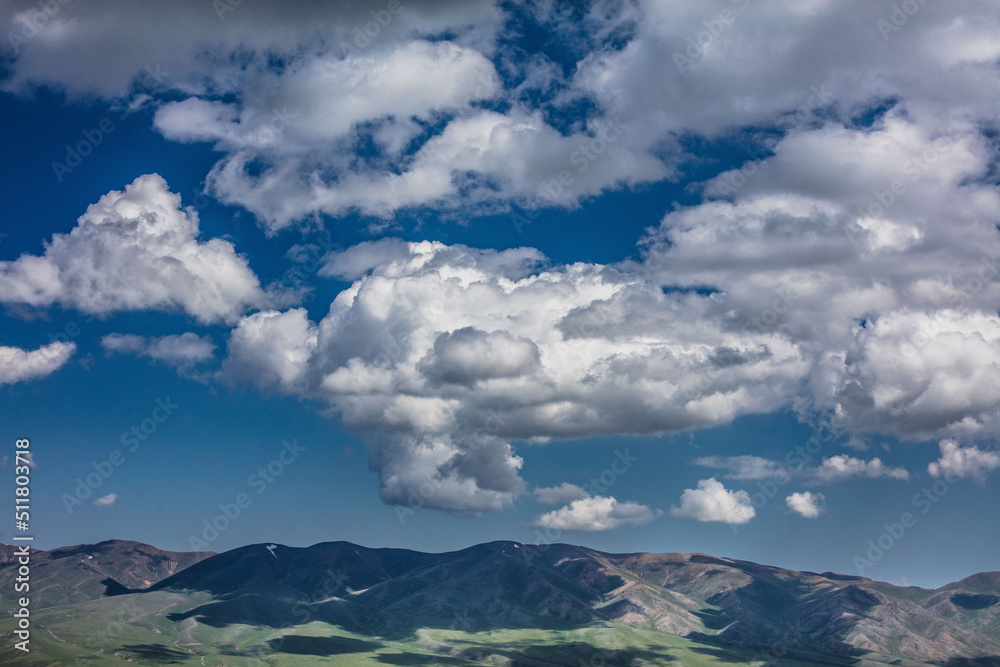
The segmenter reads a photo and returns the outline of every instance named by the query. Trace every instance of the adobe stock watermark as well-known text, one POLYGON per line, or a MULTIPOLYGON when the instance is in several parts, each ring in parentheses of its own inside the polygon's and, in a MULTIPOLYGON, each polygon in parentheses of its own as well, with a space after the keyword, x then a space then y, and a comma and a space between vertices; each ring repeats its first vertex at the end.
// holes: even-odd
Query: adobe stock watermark
POLYGON ((172 402, 169 397, 157 399, 149 416, 121 434, 120 439, 122 446, 127 448, 124 453, 121 449, 112 450, 104 460, 92 462, 93 471, 82 477, 76 477, 76 486, 73 493, 63 493, 61 499, 68 513, 72 514, 75 507, 82 505, 127 461, 126 453, 134 453, 155 434, 162 424, 168 420, 181 405, 172 402))
MULTIPOLYGON (((635 464, 639 461, 639 457, 631 455, 628 449, 616 449, 614 457, 609 465, 599 474, 591 479, 581 487, 588 495, 592 496, 606 492, 635 464)), ((537 544, 531 545, 522 545, 521 552, 527 562, 531 562, 545 553, 551 545, 556 544, 563 534, 562 528, 554 527, 542 527, 535 526, 534 535, 537 544)))
POLYGON ((892 35, 900 30, 921 7, 928 0, 904 0, 898 4, 894 3, 891 5, 892 11, 887 19, 879 19, 876 24, 884 41, 887 42, 892 35))
MULTIPOLYGON (((865 576, 865 571, 870 569, 900 542, 910 529, 917 525, 919 516, 910 511, 901 512, 897 521, 883 523, 884 532, 866 542, 866 551, 853 556, 853 564, 859 576, 865 576)), ((919 510, 919 515, 927 515, 936 504, 940 502, 959 478, 952 469, 943 469, 941 478, 936 479, 929 487, 924 487, 910 499, 914 509, 919 510)))
POLYGON ((64 6, 68 4, 73 0, 40 0, 36 3, 37 9, 21 12, 16 15, 19 20, 15 22, 16 27, 11 29, 8 33, 8 40, 14 54, 19 55, 22 47, 48 27, 50 23, 61 11, 64 6))
MULTIPOLYGON (((873 199, 868 206, 859 206, 857 211, 860 218, 880 218, 884 215, 904 196, 908 193, 907 184, 901 179, 894 179, 886 190, 873 190, 873 199)), ((923 176, 950 148, 948 137, 939 137, 917 157, 909 159, 902 163, 901 170, 914 183, 918 182, 923 176)), ((845 227, 849 236, 858 234, 857 230, 849 225, 845 227)))
MULTIPOLYGON (((346 571, 339 565, 335 569, 331 566, 327 568, 323 575, 323 581, 318 585, 311 588, 304 598, 297 598, 290 610, 291 615, 297 620, 293 625, 300 626, 323 618, 314 611, 314 605, 328 600, 332 597, 342 594, 344 584, 348 578, 346 571)), ((268 640, 264 644, 258 644, 247 648, 246 653, 259 659, 263 660, 280 650, 285 641, 285 634, 268 640)), ((276 549, 272 549, 275 545, 266 547, 276 559, 281 559, 276 549)))
POLYGON ((575 173, 569 169, 560 170, 558 177, 542 183, 542 191, 550 201, 557 202, 562 196, 574 183, 576 176, 585 172, 608 150, 609 146, 619 139, 625 132, 629 130, 629 126, 622 123, 620 116, 610 121, 593 121, 596 129, 592 138, 582 144, 569 156, 569 163, 576 168, 575 173))
POLYGON ((345 57, 348 53, 355 53, 365 49, 381 34, 404 9, 401 0, 388 0, 382 8, 370 10, 371 20, 354 27, 350 42, 342 41, 339 45, 341 57, 345 57))
MULTIPOLYGON (((430 476, 415 489, 410 491, 405 505, 397 505, 393 507, 400 524, 404 524, 409 516, 414 514, 426 505, 428 499, 432 497, 444 486, 445 482, 436 476, 430 476)), ((482 425, 475 430, 470 440, 469 450, 474 451, 494 439, 507 420, 502 410, 489 409, 482 425)))
MULTIPOLYGON (((254 498, 246 491, 240 491, 231 500, 218 503, 219 513, 202 521, 200 534, 191 533, 188 538, 189 547, 195 551, 208 550, 212 543, 234 523, 240 518, 246 509, 252 505, 254 498)), ((259 468, 247 477, 246 486, 260 496, 285 472, 286 468, 295 462, 307 448, 298 444, 294 438, 291 442, 285 441, 279 454, 266 465, 259 468)))
MULTIPOLYGON (((687 45, 683 52, 675 50, 672 56, 673 62, 682 76, 688 76, 697 63, 703 59, 707 51, 728 29, 735 21, 738 15, 731 9, 724 9, 716 17, 702 22, 703 29, 693 36, 686 39, 687 45)), ((729 0, 740 11, 746 10, 750 4, 750 0, 729 0)))
MULTIPOLYGON (((66 176, 73 173, 118 127, 109 115, 99 121, 92 128, 85 128, 80 131, 81 138, 74 143, 65 145, 65 154, 62 161, 56 160, 52 161, 51 166, 57 182, 62 183, 66 176)), ((137 85, 139 90, 150 90, 164 80, 167 74, 157 67, 146 67, 143 71, 137 85), (147 78, 154 80, 154 84, 146 84, 147 78)), ((117 118, 119 122, 123 120, 135 110, 131 106, 125 105, 121 113, 117 118)))
MULTIPOLYGON (((567 200, 577 177, 588 171, 609 149, 609 147, 629 131, 630 126, 622 123, 620 116, 612 120, 594 120, 594 135, 580 144, 569 157, 568 166, 576 169, 562 169, 555 178, 542 182, 540 189, 541 204, 561 205, 563 200, 567 200)), ((533 223, 541 215, 537 206, 527 212, 514 204, 511 214, 511 220, 518 234, 522 233, 524 227, 533 223)))
MULTIPOLYGON (((778 468, 768 477, 757 481, 757 490, 750 493, 751 505, 757 510, 762 509, 776 496, 781 489, 791 481, 791 471, 798 470, 813 465, 815 456, 822 450, 823 446, 831 442, 835 436, 835 432, 830 424, 820 422, 804 445, 798 445, 787 451, 783 460, 787 468, 778 468)), ((729 525, 734 534, 738 532, 737 524, 731 522, 729 525)))

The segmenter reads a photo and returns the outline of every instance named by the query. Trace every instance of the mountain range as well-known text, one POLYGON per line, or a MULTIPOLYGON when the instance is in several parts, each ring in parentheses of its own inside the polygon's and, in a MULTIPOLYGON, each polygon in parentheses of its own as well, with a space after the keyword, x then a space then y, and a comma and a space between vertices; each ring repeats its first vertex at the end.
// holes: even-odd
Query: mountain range
MULTIPOLYGON (((110 541, 32 553, 32 651, 26 654, 13 648, 13 619, 0 620, 0 662, 20 665, 119 664, 293 665, 297 664, 446 665, 743 665, 1000 665, 1000 572, 981 573, 937 589, 901 587, 861 577, 796 571, 697 553, 610 554, 567 544, 533 545, 497 541, 439 555, 400 549, 372 549, 345 542, 327 542, 304 548, 260 543, 221 553, 164 551, 136 542, 110 541)), ((15 609, 13 547, 0 546, 0 604, 6 612, 15 609)))

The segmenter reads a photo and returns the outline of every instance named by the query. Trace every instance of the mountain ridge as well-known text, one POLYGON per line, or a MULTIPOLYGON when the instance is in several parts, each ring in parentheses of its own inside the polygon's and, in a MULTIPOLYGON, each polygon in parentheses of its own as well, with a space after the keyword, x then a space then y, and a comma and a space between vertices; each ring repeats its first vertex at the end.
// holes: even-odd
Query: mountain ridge
MULTIPOLYGON (((429 637, 450 637, 455 633, 579 633, 601 628, 628 628, 734 650, 792 656, 802 664, 835 659, 841 664, 965 664, 1000 664, 1000 572, 977 573, 935 589, 904 587, 850 575, 792 570, 703 553, 610 553, 563 543, 540 545, 496 541, 438 554, 391 548, 370 548, 343 541, 321 542, 305 548, 266 543, 248 545, 217 554, 163 551, 136 542, 110 541, 33 553, 33 559, 58 591, 41 602, 89 609, 98 616, 116 600, 140 606, 147 601, 171 600, 155 619, 166 628, 202 628, 205 632, 252 628, 297 632, 314 625, 338 632, 457 655, 453 645, 429 637), (92 585, 96 574, 107 574, 98 593, 92 585), (72 577, 87 576, 88 587, 74 584, 72 577)), ((10 564, 0 563, 0 581, 9 574, 10 564)), ((54 624, 66 623, 56 610, 51 612, 54 624)))

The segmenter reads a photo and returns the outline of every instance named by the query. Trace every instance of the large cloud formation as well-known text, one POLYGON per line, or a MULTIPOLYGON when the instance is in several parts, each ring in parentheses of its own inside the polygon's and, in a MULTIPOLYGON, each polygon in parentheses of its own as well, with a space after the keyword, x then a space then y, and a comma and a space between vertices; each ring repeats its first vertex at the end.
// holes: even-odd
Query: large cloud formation
MULTIPOLYGON (((381 474, 384 500, 450 509, 496 509, 507 506, 524 489, 518 473, 522 461, 511 448, 511 440, 585 436, 597 433, 650 433, 724 423, 742 414, 772 411, 794 392, 808 365, 793 346, 775 336, 726 331, 702 316, 710 301, 693 294, 666 294, 655 285, 607 266, 580 264, 547 268, 537 250, 515 249, 500 252, 434 243, 411 243, 402 259, 395 241, 382 244, 389 258, 340 294, 320 323, 310 322, 302 309, 256 313, 241 321, 230 339, 223 373, 231 378, 252 380, 264 388, 324 400, 341 413, 345 424, 370 436, 374 464, 381 474)), ((364 253, 377 262, 371 245, 364 253)))
MULTIPOLYGON (((1000 192, 997 188, 1000 26, 993 3, 979 0, 892 5, 822 0, 772 10, 751 2, 665 3, 538 3, 515 13, 488 3, 432 3, 324 10, 244 3, 216 17, 205 4, 203 22, 155 3, 67 5, 11 56, 7 86, 18 91, 40 83, 156 107, 154 127, 170 140, 211 142, 223 154, 206 179, 216 198, 250 209, 270 233, 314 218, 360 212, 383 224, 399 213, 427 207, 457 215, 518 205, 571 207, 598 193, 675 177, 691 157, 683 147, 726 138, 759 148, 742 166, 692 186, 701 203, 673 207, 640 241, 640 258, 613 265, 551 265, 534 249, 489 250, 392 240, 365 243, 329 256, 321 275, 353 281, 318 322, 300 310, 267 309, 265 294, 230 245, 197 241, 197 222, 150 177, 96 205, 72 234, 55 238, 43 255, 0 264, 0 300, 10 303, 62 303, 93 312, 138 308, 180 308, 202 321, 235 322, 221 376, 321 402, 368 438, 386 502, 478 511, 508 507, 524 489, 515 442, 611 433, 646 434, 726 423, 740 415, 786 409, 828 417, 836 431, 954 440, 933 470, 981 471, 991 460, 957 444, 993 434, 1000 425, 1000 192), (136 232, 148 249, 134 265, 123 259, 130 290, 105 284, 96 259, 136 232), (510 37, 531 20, 569 46, 559 64, 510 37), (142 271, 148 265, 177 267, 174 282, 154 285, 142 271), (145 68, 159 62, 167 73, 153 85, 136 85, 145 68), (140 41, 136 27, 153 22, 165 39, 140 41), (129 198, 143 200, 134 213, 114 213, 129 198), (97 40, 121 48, 88 49, 97 40)), ((907 471, 836 455, 810 474, 817 484, 859 476, 904 479, 907 471)), ((726 490, 714 479, 689 495, 688 516, 726 490)), ((0 10, 3 28, 21 26, 33 4, 20 0, 0 10)), ((778 471, 775 462, 744 460, 730 470, 746 479, 778 471)))
POLYGON ((164 136, 181 141, 210 141, 226 153, 209 176, 209 190, 222 200, 249 208, 272 232, 318 213, 340 216, 355 210, 378 218, 425 206, 462 209, 508 205, 573 207, 583 198, 613 189, 670 178, 686 157, 681 147, 686 136, 716 137, 739 127, 813 128, 824 119, 848 124, 873 104, 904 100, 911 119, 942 124, 992 117, 1000 101, 995 64, 1000 52, 995 7, 986 0, 917 4, 913 12, 862 0, 809 2, 775 12, 744 0, 697 3, 541 3, 513 11, 488 2, 380 3, 336 6, 181 2, 121 5, 107 0, 58 7, 50 17, 30 0, 15 0, 0 10, 0 29, 11 35, 9 90, 47 84, 82 94, 159 104, 155 123, 164 136), (517 22, 530 22, 567 46, 558 64, 544 53, 530 53, 510 34, 524 27, 517 22), (145 39, 152 25, 161 39, 145 39))

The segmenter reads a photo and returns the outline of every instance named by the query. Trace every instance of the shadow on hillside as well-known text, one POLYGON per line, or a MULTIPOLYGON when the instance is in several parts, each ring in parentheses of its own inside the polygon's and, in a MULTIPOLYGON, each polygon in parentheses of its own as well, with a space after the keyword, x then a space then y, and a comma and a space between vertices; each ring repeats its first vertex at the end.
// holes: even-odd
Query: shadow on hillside
POLYGON ((383 654, 377 656, 378 662, 385 664, 403 666, 436 665, 468 665, 468 661, 463 659, 446 656, 418 654, 403 653, 399 654, 383 654))
POLYGON ((136 590, 130 589, 121 584, 112 578, 108 577, 100 581, 105 587, 104 597, 110 597, 140 592, 136 590))
POLYGON ((162 645, 154 644, 140 644, 136 645, 123 645, 120 650, 128 652, 136 655, 143 660, 159 664, 179 664, 191 658, 192 654, 162 645))
POLYGON ((368 641, 346 637, 332 636, 323 637, 294 635, 286 635, 279 638, 270 640, 266 643, 273 652, 300 655, 329 656, 356 653, 369 652, 382 647, 381 643, 368 641))
MULTIPOLYGON (((637 663, 668 664, 677 660, 667 649, 655 646, 647 646, 643 648, 611 649, 603 649, 584 642, 573 642, 549 644, 528 641, 508 642, 481 642, 464 639, 455 639, 448 642, 450 646, 459 651, 459 656, 466 661, 485 662, 489 656, 499 656, 510 661, 514 665, 528 664, 532 665, 541 664, 563 665, 568 664, 588 665, 629 666, 637 663)), ((423 664, 421 663, 388 663, 392 664, 423 664)))
POLYGON ((365 627, 357 620, 354 606, 342 601, 326 602, 319 605, 311 605, 303 600, 285 600, 263 594, 243 594, 206 603, 185 612, 170 613, 166 617, 173 622, 178 622, 191 618, 203 624, 220 629, 235 625, 251 625, 275 628, 291 628, 310 621, 320 621, 364 634, 374 634, 371 627, 365 627))
POLYGON ((953 658, 944 662, 933 663, 945 667, 1000 667, 1000 656, 988 656, 977 658, 953 658))
POLYGON ((693 652, 708 656, 719 662, 743 664, 753 661, 760 661, 768 665, 776 661, 780 664, 796 664, 848 666, 860 664, 861 659, 846 655, 823 655, 800 649, 791 649, 781 646, 781 651, 775 651, 773 646, 758 646, 723 643, 716 638, 698 633, 691 633, 684 638, 699 645, 688 649, 693 652))

